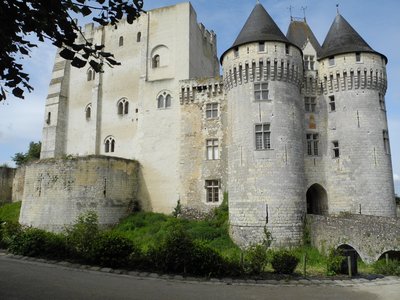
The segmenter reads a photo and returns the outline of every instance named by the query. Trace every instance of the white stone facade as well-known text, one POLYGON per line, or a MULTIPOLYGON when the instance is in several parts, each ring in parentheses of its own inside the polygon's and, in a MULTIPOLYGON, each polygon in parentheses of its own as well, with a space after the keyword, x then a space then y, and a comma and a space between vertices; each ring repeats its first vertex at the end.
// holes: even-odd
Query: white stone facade
POLYGON ((356 53, 337 55, 333 66, 328 58, 317 61, 317 51, 309 41, 302 47, 278 41, 265 41, 262 50, 258 42, 247 43, 224 53, 222 59, 223 75, 220 79, 215 34, 197 23, 195 11, 188 2, 153 10, 142 16, 131 25, 122 21, 118 28, 85 26, 85 35, 95 43, 107 45, 105 50, 113 53, 122 66, 94 75, 90 69, 75 69, 57 55, 47 101, 41 158, 71 156, 105 155, 137 160, 140 164, 138 199, 144 209, 170 213, 179 199, 184 206, 206 211, 221 203, 224 191, 229 193, 230 219, 233 238, 240 244, 245 245, 263 238, 264 228, 271 232, 276 245, 299 244, 305 213, 336 214, 343 212, 392 217, 396 214, 389 143, 383 138, 387 128, 386 114, 383 101, 386 90, 386 61, 377 53, 361 53, 361 61, 356 61, 356 53), (305 56, 314 56, 313 68, 304 69, 305 56), (332 98, 337 106, 331 112, 332 98), (257 99, 264 92, 269 95, 257 99), (341 151, 338 158, 335 151, 341 151))

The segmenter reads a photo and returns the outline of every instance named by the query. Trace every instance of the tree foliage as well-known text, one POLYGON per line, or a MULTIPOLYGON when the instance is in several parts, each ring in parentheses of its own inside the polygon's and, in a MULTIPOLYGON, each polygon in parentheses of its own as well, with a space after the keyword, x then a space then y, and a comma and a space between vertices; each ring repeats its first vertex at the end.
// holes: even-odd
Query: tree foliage
POLYGON ((0 100, 6 100, 6 94, 11 92, 14 96, 24 99, 24 90, 32 91, 33 87, 29 83, 29 75, 23 72, 22 58, 28 56, 32 48, 38 46, 30 40, 35 37, 42 42, 46 39, 50 40, 57 48, 62 48, 60 56, 71 61, 72 66, 81 68, 88 64, 97 72, 101 72, 104 63, 110 66, 119 65, 112 53, 104 52, 104 45, 94 44, 85 38, 72 16, 73 12, 77 16, 92 16, 93 21, 103 26, 110 25, 116 26, 125 15, 128 23, 132 24, 142 11, 143 0, 1 0, 0 5, 0 100), (81 35, 81 39, 77 39, 81 35))
POLYGON ((15 154, 12 158, 12 160, 17 164, 15 165, 19 166, 23 165, 31 161, 37 160, 40 158, 41 146, 41 142, 30 142, 28 151, 25 153, 19 152, 15 154))

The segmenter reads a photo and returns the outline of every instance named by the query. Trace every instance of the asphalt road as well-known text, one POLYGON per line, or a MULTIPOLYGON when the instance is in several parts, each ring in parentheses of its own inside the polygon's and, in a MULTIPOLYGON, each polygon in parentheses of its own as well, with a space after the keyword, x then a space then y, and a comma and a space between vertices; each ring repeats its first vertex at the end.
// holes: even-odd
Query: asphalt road
POLYGON ((368 300, 373 299, 396 300, 400 299, 400 280, 397 284, 373 286, 360 284, 353 287, 327 286, 314 285, 308 286, 291 286, 273 285, 269 286, 255 285, 231 285, 208 282, 189 282, 137 277, 125 275, 120 275, 62 267, 57 265, 12 259, 5 256, 0 256, 0 300, 19 299, 45 300, 50 299, 86 300, 95 299, 169 299, 177 300, 182 299, 199 300, 216 299, 220 300, 227 299, 231 300, 240 299, 278 299, 282 300, 289 299, 343 299, 368 300))

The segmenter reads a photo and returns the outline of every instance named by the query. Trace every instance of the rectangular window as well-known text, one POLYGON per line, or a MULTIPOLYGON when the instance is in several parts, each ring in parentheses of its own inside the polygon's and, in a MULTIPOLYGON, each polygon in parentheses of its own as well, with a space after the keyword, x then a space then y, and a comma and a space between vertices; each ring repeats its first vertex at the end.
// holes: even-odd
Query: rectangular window
POLYGON ((381 109, 384 110, 386 109, 385 104, 385 99, 383 94, 381 93, 379 93, 379 104, 381 109))
POLYGON ((315 62, 315 57, 310 55, 306 55, 305 57, 304 55, 304 66, 305 70, 314 70, 315 62))
POLYGON ((329 103, 330 111, 332 112, 336 111, 336 106, 335 97, 333 96, 329 96, 329 103))
POLYGON ((384 150, 386 154, 390 154, 390 150, 389 137, 388 132, 387 130, 383 130, 383 138, 384 146, 384 150))
POLYGON ((256 124, 255 127, 255 142, 256 150, 262 150, 271 149, 271 137, 270 124, 268 123, 264 123, 260 124, 256 124))
POLYGON ((361 62, 361 54, 362 53, 358 52, 356 54, 356 62, 361 62))
POLYGON ((318 156, 319 154, 319 150, 318 146, 319 142, 319 134, 315 133, 316 134, 308 134, 306 135, 307 141, 307 151, 309 156, 318 156))
POLYGON ((304 98, 305 104, 305 111, 308 112, 315 112, 316 110, 316 98, 314 97, 306 97, 304 98))
POLYGON ((285 54, 288 55, 290 54, 290 45, 289 44, 285 44, 285 54))
POLYGON ((206 141, 207 160, 215 160, 219 159, 219 144, 218 139, 210 139, 206 141))
POLYGON ((207 180, 205 181, 206 195, 206 201, 210 203, 220 202, 219 201, 219 180, 207 180))
POLYGON ((208 103, 210 104, 206 104, 206 118, 217 118, 218 116, 218 103, 208 103))
POLYGON ((265 50, 265 43, 263 42, 259 42, 258 49, 259 52, 264 52, 265 50))
POLYGON ((331 57, 329 57, 329 66, 334 66, 335 64, 335 57, 333 56, 331 57))
POLYGON ((239 57, 239 50, 240 49, 236 48, 234 50, 234 56, 235 58, 239 57))
POLYGON ((338 158, 340 157, 339 142, 337 141, 333 141, 332 144, 333 158, 338 158))
POLYGON ((269 94, 268 87, 268 83, 255 83, 254 86, 254 97, 256 101, 264 100, 268 100, 268 92, 269 94))

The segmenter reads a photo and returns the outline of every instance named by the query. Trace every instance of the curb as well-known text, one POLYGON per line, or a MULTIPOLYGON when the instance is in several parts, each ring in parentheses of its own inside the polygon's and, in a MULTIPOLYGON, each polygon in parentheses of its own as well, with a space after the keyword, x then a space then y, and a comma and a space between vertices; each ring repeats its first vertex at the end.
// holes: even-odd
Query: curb
POLYGON ((59 266, 72 269, 87 271, 129 276, 139 278, 156 280, 177 281, 191 283, 199 283, 227 285, 268 286, 275 286, 279 287, 286 286, 338 286, 342 287, 365 286, 375 286, 396 284, 400 284, 400 277, 393 276, 371 277, 370 279, 362 278, 350 278, 346 280, 338 279, 311 279, 307 278, 291 279, 283 279, 279 280, 273 279, 262 279, 258 280, 256 279, 234 278, 227 277, 221 278, 209 278, 186 276, 171 274, 162 274, 145 272, 133 271, 88 265, 84 265, 63 261, 48 260, 44 259, 10 254, 0 249, 0 258, 1 256, 16 260, 21 260, 59 266))

